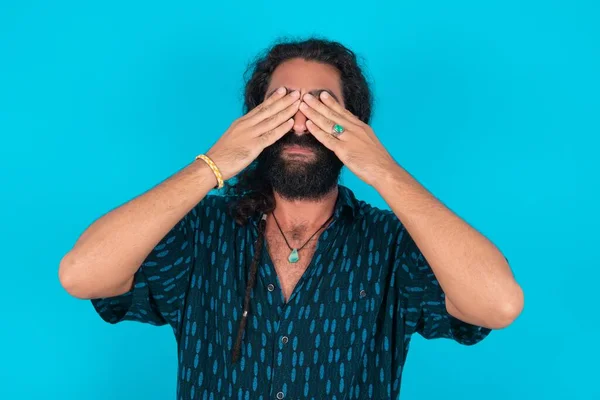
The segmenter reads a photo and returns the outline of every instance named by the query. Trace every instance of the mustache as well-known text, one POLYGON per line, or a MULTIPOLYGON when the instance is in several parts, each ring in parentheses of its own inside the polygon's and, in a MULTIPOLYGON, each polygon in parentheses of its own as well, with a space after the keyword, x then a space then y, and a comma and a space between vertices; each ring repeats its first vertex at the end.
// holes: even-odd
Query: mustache
POLYGON ((312 134, 308 133, 303 134, 299 135, 292 131, 290 131, 272 145, 273 148, 279 150, 286 146, 299 146, 307 148, 318 149, 325 148, 325 146, 318 141, 312 134))

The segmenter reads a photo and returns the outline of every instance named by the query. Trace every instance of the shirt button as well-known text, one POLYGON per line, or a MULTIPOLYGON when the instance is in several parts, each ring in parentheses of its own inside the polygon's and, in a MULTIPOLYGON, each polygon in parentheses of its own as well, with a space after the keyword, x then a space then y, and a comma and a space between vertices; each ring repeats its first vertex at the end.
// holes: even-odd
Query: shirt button
POLYGON ((281 339, 281 342, 284 344, 288 343, 288 338, 287 336, 283 336, 281 339))
POLYGON ((278 400, 284 399, 285 396, 283 392, 278 392, 276 396, 278 400))
POLYGON ((365 290, 361 290, 360 293, 360 297, 363 298, 367 295, 367 294, 365 290))
POLYGON ((268 290, 268 291, 272 292, 274 289, 274 285, 272 284, 268 284, 267 288, 268 290))

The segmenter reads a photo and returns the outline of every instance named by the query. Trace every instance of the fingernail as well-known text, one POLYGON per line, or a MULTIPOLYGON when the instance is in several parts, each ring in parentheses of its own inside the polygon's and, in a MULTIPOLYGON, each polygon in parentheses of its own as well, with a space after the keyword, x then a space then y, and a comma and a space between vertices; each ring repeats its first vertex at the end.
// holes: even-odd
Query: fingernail
POLYGON ((286 88, 284 87, 280 87, 277 91, 277 93, 282 94, 286 93, 286 88))
POLYGON ((310 100, 314 98, 311 94, 307 93, 304 95, 304 99, 306 100, 310 100))
POLYGON ((293 91, 291 94, 292 97, 296 98, 300 97, 300 95, 299 91, 293 91))
POLYGON ((325 91, 321 92, 321 97, 324 99, 326 99, 330 97, 329 93, 325 91))

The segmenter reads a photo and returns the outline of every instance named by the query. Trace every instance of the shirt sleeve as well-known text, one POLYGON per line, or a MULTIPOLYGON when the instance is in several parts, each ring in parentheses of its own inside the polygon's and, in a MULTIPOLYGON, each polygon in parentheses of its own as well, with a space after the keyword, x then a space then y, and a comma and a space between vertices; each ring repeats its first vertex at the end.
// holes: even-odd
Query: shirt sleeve
POLYGON ((403 238, 406 242, 403 253, 400 257, 403 269, 410 277, 410 284, 404 287, 408 297, 409 307, 413 312, 413 322, 415 331, 427 339, 445 338, 454 340, 460 344, 473 345, 484 339, 492 331, 487 328, 470 324, 459 319, 449 314, 446 308, 445 295, 429 264, 412 238, 403 227, 403 238))
POLYGON ((165 235, 146 258, 135 274, 132 289, 126 293, 113 297, 93 299, 91 301, 95 309, 103 320, 112 324, 127 320, 141 322, 159 326, 169 324, 177 335, 181 324, 183 308, 197 254, 197 236, 199 220, 197 205, 165 235))

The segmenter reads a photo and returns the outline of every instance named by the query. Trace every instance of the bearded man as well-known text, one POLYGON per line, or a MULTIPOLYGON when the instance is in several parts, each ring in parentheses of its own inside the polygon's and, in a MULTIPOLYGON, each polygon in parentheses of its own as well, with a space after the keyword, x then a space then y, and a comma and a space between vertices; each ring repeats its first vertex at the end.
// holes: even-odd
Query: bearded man
POLYGON ((177 398, 321 399, 398 398, 402 374, 412 335, 417 333, 426 338, 448 338, 469 346, 484 339, 492 330, 507 327, 521 312, 524 297, 503 254, 488 240, 442 204, 393 159, 370 128, 372 94, 353 52, 338 42, 312 39, 303 41, 278 43, 254 63, 245 90, 245 112, 209 149, 159 185, 101 217, 88 228, 61 262, 59 274, 63 287, 76 298, 90 299, 98 314, 110 324, 128 320, 172 327, 178 347, 177 398), (382 210, 358 199, 350 189, 337 183, 344 165, 378 192, 391 209, 382 210), (224 193, 208 193, 224 187, 224 193))

